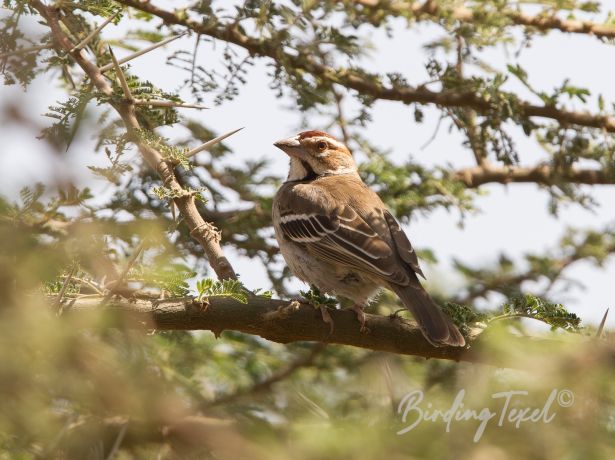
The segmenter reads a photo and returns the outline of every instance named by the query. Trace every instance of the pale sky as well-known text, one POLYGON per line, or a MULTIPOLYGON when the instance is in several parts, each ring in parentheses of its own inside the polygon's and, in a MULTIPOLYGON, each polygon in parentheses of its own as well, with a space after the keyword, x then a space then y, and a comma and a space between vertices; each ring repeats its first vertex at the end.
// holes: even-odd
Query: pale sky
MULTIPOLYGON (((548 195, 533 185, 512 184, 508 186, 494 184, 482 188, 487 194, 476 202, 482 213, 466 217, 464 229, 458 226, 459 214, 442 210, 426 215, 416 214, 406 229, 415 247, 434 249, 440 261, 437 267, 427 267, 429 283, 452 294, 461 285, 450 267, 453 257, 473 264, 495 263, 501 250, 517 261, 525 251, 541 252, 553 247, 567 226, 586 228, 600 228, 609 223, 615 224, 615 208, 612 204, 615 186, 598 186, 591 193, 601 205, 594 213, 575 206, 562 207, 558 219, 551 216, 547 209, 548 195)), ((219 134, 244 125, 245 129, 227 141, 236 153, 225 161, 244 161, 249 158, 270 158, 272 171, 281 176, 286 176, 286 159, 271 143, 293 134, 299 129, 300 115, 289 100, 279 100, 270 88, 265 60, 257 60, 248 75, 248 82, 235 100, 216 107, 212 98, 206 98, 205 104, 213 108, 207 111, 185 113, 187 117, 200 119, 219 134)), ((494 67, 504 70, 506 63, 520 63, 528 72, 534 86, 548 91, 569 77, 572 84, 591 89, 593 107, 600 92, 608 102, 615 102, 615 89, 612 83, 612 66, 615 48, 591 37, 554 32, 545 37, 535 39, 531 48, 523 52, 519 60, 502 49, 491 50, 483 56, 494 67)), ((37 181, 48 182, 50 176, 68 177, 77 183, 102 191, 109 188, 102 180, 94 178, 86 165, 105 165, 105 155, 93 153, 91 135, 85 126, 65 157, 51 154, 45 143, 34 138, 32 131, 12 125, 0 127, 2 143, 0 151, 0 193, 16 198, 19 188, 37 181)), ((412 109, 399 103, 377 102, 372 113, 374 121, 364 134, 377 146, 391 151, 393 160, 401 161, 409 155, 425 165, 452 164, 456 166, 472 165, 472 155, 462 147, 462 137, 456 131, 448 132, 448 122, 444 122, 435 140, 425 149, 420 149, 433 134, 439 115, 437 109, 425 107, 425 122, 421 125, 415 124, 412 109)), ((402 72, 412 84, 428 80, 424 67, 426 56, 420 47, 441 33, 437 27, 424 25, 408 32, 402 20, 395 22, 393 39, 380 32, 371 34, 377 50, 362 62, 366 68, 382 73, 393 71, 402 72)), ((567 277, 580 281, 587 287, 585 291, 576 288, 556 298, 588 322, 597 323, 607 307, 613 307, 610 284, 615 278, 615 257, 601 270, 583 262, 567 271, 567 277)), ((134 73, 153 82, 164 90, 173 91, 186 76, 177 69, 165 66, 165 58, 171 49, 192 49, 195 38, 183 38, 170 45, 133 61, 134 73)), ((37 79, 26 95, 17 87, 0 87, 0 102, 15 100, 33 116, 44 113, 49 105, 65 97, 49 75, 37 79)), ((249 260, 245 260, 230 252, 230 257, 248 288, 267 287, 265 275, 249 260)), ((522 163, 531 164, 543 156, 536 143, 513 130, 522 163)), ((206 43, 199 51, 199 65, 220 67, 223 46, 212 47, 206 43)), ((506 88, 520 91, 523 97, 532 97, 512 80, 506 88)), ((311 129, 323 129, 321 118, 314 117, 311 129)), ((42 116, 35 120, 43 127, 51 122, 42 116)), ((489 305, 498 307, 500 299, 494 298, 489 305)), ((612 315, 607 324, 614 328, 615 319, 612 315)), ((120 58, 126 51, 117 49, 116 53, 120 58)), ((352 113, 352 103, 347 111, 352 113)))

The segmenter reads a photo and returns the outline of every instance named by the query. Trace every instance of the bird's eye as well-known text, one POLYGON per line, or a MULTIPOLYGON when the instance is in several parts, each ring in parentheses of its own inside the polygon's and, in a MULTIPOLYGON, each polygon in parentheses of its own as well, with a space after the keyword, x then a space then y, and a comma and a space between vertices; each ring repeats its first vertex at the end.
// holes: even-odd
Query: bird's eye
POLYGON ((318 151, 324 151, 327 147, 327 146, 326 142, 322 141, 317 144, 318 151))

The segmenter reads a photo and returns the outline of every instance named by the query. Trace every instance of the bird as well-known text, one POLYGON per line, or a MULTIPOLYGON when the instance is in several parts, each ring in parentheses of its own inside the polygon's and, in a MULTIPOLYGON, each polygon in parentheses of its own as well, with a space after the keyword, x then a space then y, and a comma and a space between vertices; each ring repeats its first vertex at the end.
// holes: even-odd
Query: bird
MULTIPOLYGON (((272 144, 290 157, 288 177, 275 194, 272 212, 273 227, 280 251, 293 275, 325 293, 351 300, 363 333, 367 331, 363 309, 385 288, 395 293, 417 322, 425 338, 434 346, 465 346, 465 339, 453 322, 440 308, 421 285, 418 276, 425 278, 418 261, 417 255, 404 231, 378 195, 363 182, 352 154, 345 144, 324 131, 310 130, 272 144)), ((323 312, 323 319, 329 323, 331 316, 323 312)))

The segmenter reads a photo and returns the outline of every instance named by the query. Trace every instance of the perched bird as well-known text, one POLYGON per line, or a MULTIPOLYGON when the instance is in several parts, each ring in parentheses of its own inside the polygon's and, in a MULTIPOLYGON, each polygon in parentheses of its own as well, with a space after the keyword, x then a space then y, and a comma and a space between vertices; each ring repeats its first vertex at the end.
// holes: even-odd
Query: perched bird
POLYGON ((382 287, 394 292, 413 315, 427 340, 434 345, 465 346, 465 340, 451 320, 445 315, 420 284, 417 275, 424 277, 412 246, 396 220, 378 196, 364 184, 359 175, 356 164, 348 148, 329 134, 321 131, 305 131, 293 137, 273 143, 290 157, 290 169, 288 177, 275 196, 273 206, 273 224, 281 252, 293 274, 305 282, 313 285, 323 292, 347 298, 354 302, 361 329, 366 330, 363 309, 382 287))

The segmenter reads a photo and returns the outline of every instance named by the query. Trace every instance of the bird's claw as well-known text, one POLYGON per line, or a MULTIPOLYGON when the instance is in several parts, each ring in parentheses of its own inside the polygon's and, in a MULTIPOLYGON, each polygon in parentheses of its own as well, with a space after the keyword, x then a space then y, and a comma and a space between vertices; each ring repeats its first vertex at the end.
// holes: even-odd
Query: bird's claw
POLYGON ((297 299, 293 299, 287 304, 281 305, 275 310, 266 314, 265 317, 266 320, 283 319, 287 318, 291 314, 298 310, 300 306, 301 300, 297 299))
POLYGON ((334 323, 332 318, 328 310, 328 307, 322 305, 318 307, 321 313, 322 318, 324 323, 329 324, 330 328, 329 335, 332 335, 334 330, 334 323))
POLYGON ((360 332, 363 333, 368 333, 370 330, 366 326, 366 317, 365 312, 364 312, 362 307, 358 305, 353 305, 352 309, 355 313, 360 324, 360 332))
POLYGON ((407 309, 403 308, 395 311, 389 315, 389 318, 392 320, 402 319, 402 318, 399 314, 399 313, 404 311, 407 309))

